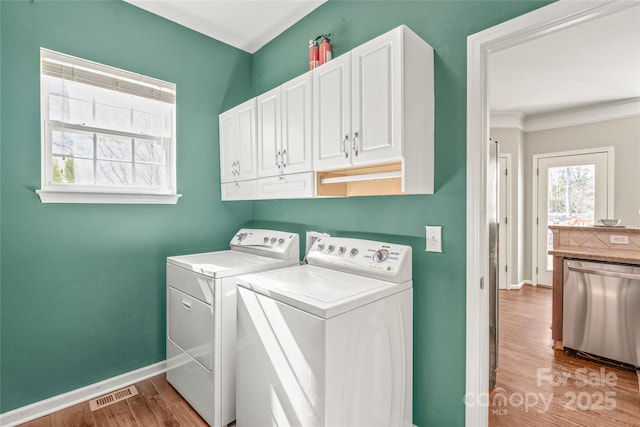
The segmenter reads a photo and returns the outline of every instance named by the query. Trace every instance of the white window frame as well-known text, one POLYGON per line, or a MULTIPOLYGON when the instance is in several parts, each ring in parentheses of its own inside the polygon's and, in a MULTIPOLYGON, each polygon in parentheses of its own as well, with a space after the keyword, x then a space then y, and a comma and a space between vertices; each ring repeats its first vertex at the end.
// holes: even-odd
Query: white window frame
MULTIPOLYGON (((166 179, 164 187, 160 188, 130 187, 116 187, 96 185, 65 184, 52 182, 53 174, 51 128, 62 126, 69 129, 92 133, 104 133, 140 139, 158 140, 158 138, 119 131, 109 131, 79 124, 60 123, 49 119, 49 91, 41 69, 41 189, 36 191, 42 203, 98 203, 121 204, 176 204, 181 195, 177 194, 176 177, 176 130, 175 120, 176 110, 174 102, 171 142, 166 145, 165 159, 166 179)), ((127 85, 135 92, 140 87, 147 86, 164 90, 174 90, 171 96, 175 96, 175 85, 155 79, 88 61, 41 48, 41 65, 43 57, 58 59, 71 64, 86 67, 105 75, 116 81, 122 82, 127 85)))

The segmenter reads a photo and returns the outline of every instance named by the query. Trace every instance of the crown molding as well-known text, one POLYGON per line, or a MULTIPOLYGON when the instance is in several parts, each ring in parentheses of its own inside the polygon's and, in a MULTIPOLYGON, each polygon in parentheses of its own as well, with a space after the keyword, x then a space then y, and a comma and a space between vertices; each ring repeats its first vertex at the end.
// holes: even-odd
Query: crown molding
POLYGON ((516 112, 492 112, 490 116, 490 127, 495 128, 516 128, 526 132, 530 132, 563 127, 585 124, 617 119, 636 116, 640 116, 640 97, 609 102, 577 108, 531 115, 526 115, 516 112))
POLYGON ((524 131, 524 114, 519 112, 490 112, 490 128, 517 128, 524 131))
POLYGON ((549 113, 527 116, 524 121, 524 131, 529 132, 584 124, 636 116, 640 115, 640 97, 604 103, 591 106, 549 113))

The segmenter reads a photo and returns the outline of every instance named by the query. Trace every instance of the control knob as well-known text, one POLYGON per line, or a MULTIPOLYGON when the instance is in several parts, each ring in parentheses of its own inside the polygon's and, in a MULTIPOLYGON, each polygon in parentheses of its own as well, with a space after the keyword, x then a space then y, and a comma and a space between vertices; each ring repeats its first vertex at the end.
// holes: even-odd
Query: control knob
POLYGON ((277 245, 282 245, 285 241, 285 239, 283 238, 279 238, 277 242, 279 244, 277 245))
POLYGON ((335 248, 335 246, 333 245, 329 245, 327 249, 329 253, 333 252, 335 248))
POLYGON ((386 249, 378 249, 373 255, 373 260, 376 262, 382 262, 388 259, 389 255, 389 251, 386 249))
POLYGON ((346 247, 342 246, 338 249, 338 254, 343 255, 346 251, 346 247))
POLYGON ((357 248, 352 248, 350 251, 350 256, 354 257, 355 256, 357 255, 359 251, 358 250, 357 248))
POLYGON ((326 246, 322 243, 319 243, 317 246, 317 250, 319 251, 323 251, 325 247, 326 246))

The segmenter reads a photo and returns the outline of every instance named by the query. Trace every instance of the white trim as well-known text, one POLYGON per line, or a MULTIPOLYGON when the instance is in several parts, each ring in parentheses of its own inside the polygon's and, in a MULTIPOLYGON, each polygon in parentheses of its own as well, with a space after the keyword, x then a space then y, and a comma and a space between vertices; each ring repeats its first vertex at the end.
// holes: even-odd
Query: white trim
POLYGON ((142 368, 65 393, 40 401, 0 414, 0 425, 7 427, 15 426, 43 416, 61 410, 144 380, 160 374, 167 371, 166 361, 162 361, 142 368))
POLYGON ((606 147, 591 148, 559 152, 544 153, 533 155, 532 162, 532 203, 531 240, 532 244, 531 263, 531 270, 530 274, 532 278, 533 286, 537 286, 539 282, 539 274, 535 272, 538 262, 538 225, 532 220, 538 217, 538 182, 539 176, 537 176, 538 162, 542 159, 547 159, 559 157, 569 157, 579 155, 585 155, 603 153, 607 153, 607 202, 607 217, 614 218, 614 161, 615 149, 611 146, 606 147))
POLYGON ((509 285, 508 289, 511 290, 519 290, 525 285, 530 285, 534 286, 530 280, 523 280, 518 283, 509 285))
POLYGON ((525 117, 523 113, 517 112, 490 112, 490 128, 516 128, 524 131, 524 121, 525 117))
POLYGON ((636 116, 640 115, 640 98, 633 98, 624 100, 605 103, 587 107, 526 116, 524 123, 524 131, 528 132, 598 122, 636 116))
POLYGON ((90 192, 70 191, 58 191, 36 190, 37 193, 42 203, 80 203, 103 204, 176 204, 178 199, 183 195, 180 194, 147 194, 125 193, 90 192))
POLYGON ((604 2, 596 1, 559 1, 541 8, 468 37, 467 66, 467 240, 466 248, 467 262, 466 340, 465 426, 483 427, 488 425, 488 408, 485 397, 488 390, 488 351, 489 332, 488 311, 488 286, 480 287, 481 280, 488 276, 488 252, 480 248, 488 248, 487 191, 488 143, 489 138, 488 87, 488 57, 490 52, 497 52, 579 23, 599 18, 637 5, 637 2, 621 1, 604 2))
MULTIPOLYGON (((511 153, 498 154, 498 163, 501 157, 505 159, 507 173, 505 181, 506 181, 506 186, 505 190, 506 194, 506 208, 507 224, 499 229, 499 233, 505 232, 506 249, 506 253, 507 277, 506 289, 510 289, 510 281, 512 265, 512 251, 513 253, 512 229, 513 220, 512 211, 512 157, 511 153)), ((498 258, 499 260, 500 247, 498 245, 498 258)), ((499 224, 502 224, 502 218, 499 218, 499 224)), ((505 266, 499 266, 499 268, 503 268, 505 266)), ((503 174, 501 170, 499 174, 503 174)), ((500 283, 498 280, 498 286, 500 283)))

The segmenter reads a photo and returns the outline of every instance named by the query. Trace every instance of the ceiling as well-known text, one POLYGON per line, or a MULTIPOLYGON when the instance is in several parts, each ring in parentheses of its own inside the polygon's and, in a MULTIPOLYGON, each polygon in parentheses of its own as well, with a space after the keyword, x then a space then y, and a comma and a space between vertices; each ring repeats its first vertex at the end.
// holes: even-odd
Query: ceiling
MULTIPOLYGON (((603 18, 579 24, 491 55, 489 76, 490 106, 492 112, 518 113, 524 117, 552 111, 571 109, 624 99, 640 97, 640 4, 620 12, 603 18)), ((136 6, 243 50, 253 53, 327 0, 124 0, 136 6)))
POLYGON ((636 6, 606 17, 581 23, 523 44, 490 55, 489 81, 490 107, 492 112, 510 112, 530 116, 552 111, 571 109, 625 99, 640 97, 640 3, 636 6))
POLYGON ((282 0, 278 1, 266 0, 124 0, 129 3, 213 38, 250 53, 254 53, 281 33, 327 0, 282 0))

